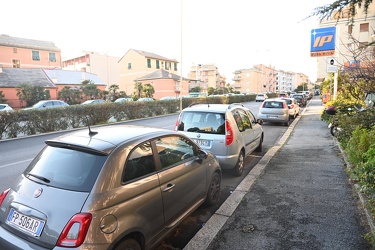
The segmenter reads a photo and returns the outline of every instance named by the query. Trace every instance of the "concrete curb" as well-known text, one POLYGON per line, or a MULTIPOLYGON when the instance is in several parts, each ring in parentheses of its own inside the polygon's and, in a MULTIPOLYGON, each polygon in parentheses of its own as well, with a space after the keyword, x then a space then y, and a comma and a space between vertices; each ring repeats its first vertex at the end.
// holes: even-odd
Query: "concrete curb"
POLYGON ((217 234, 227 221, 233 214, 245 195, 246 195, 257 178, 261 175, 271 159, 287 141, 298 122, 305 112, 308 106, 308 104, 297 118, 296 117, 287 130, 279 140, 275 146, 271 147, 261 159, 248 174, 215 213, 188 243, 183 249, 186 250, 206 249, 214 239, 217 234))

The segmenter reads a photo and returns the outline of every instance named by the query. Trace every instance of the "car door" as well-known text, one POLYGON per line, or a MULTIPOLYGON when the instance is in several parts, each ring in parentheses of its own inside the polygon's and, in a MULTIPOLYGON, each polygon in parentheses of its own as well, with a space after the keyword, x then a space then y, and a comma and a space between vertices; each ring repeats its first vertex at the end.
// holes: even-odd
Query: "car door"
POLYGON ((246 113, 249 118, 251 126, 252 126, 252 140, 251 151, 255 150, 259 145, 259 141, 261 140, 262 133, 263 131, 261 126, 257 121, 256 117, 254 115, 250 110, 246 110, 246 113))
POLYGON ((172 226, 179 222, 187 213, 193 210, 197 207, 204 201, 206 193, 206 169, 200 162, 197 157, 197 148, 195 144, 187 138, 178 136, 167 136, 155 140, 155 145, 162 169, 159 174, 160 187, 163 199, 164 214, 166 227, 172 226))

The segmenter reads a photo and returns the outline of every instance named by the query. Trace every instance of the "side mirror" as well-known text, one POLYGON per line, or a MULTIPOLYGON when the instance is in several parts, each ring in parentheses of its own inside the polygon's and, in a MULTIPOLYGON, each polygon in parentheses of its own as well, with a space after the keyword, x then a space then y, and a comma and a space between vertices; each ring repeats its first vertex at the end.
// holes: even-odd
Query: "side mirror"
POLYGON ((261 125, 262 123, 263 125, 263 120, 261 119, 257 119, 257 123, 261 125))
POLYGON ((199 150, 197 156, 198 154, 199 163, 202 163, 204 159, 206 159, 208 155, 207 154, 205 151, 201 150, 199 150))

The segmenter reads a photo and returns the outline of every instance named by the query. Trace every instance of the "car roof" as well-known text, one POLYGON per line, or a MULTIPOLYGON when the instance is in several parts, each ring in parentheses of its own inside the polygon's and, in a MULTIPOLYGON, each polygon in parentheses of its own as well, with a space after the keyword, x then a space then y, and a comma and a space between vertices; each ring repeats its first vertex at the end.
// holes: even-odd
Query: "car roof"
POLYGON ((236 103, 228 104, 206 104, 198 103, 196 104, 192 104, 188 107, 183 110, 188 111, 201 111, 220 112, 224 112, 233 108, 238 107, 244 108, 246 109, 243 105, 243 104, 236 103))
POLYGON ((144 126, 126 125, 112 125, 101 127, 84 129, 74 132, 52 139, 46 141, 46 144, 52 146, 76 149, 106 155, 118 146, 124 142, 140 138, 146 138, 154 136, 158 136, 171 134, 175 134, 181 136, 181 134, 171 130, 144 126))

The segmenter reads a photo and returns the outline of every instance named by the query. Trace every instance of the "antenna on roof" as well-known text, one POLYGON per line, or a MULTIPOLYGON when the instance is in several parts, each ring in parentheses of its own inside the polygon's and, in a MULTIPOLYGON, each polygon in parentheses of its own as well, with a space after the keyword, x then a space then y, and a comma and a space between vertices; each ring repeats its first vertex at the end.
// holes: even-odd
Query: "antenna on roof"
POLYGON ((89 136, 92 136, 98 134, 98 132, 96 131, 92 131, 90 127, 90 124, 87 116, 86 118, 89 131, 89 136))

